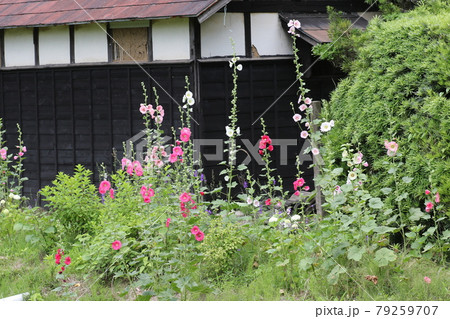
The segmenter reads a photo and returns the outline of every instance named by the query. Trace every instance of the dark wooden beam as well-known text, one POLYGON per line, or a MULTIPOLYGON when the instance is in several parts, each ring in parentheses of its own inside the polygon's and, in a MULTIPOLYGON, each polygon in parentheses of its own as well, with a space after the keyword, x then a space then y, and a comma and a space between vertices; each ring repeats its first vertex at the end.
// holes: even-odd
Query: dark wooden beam
POLYGON ((4 30, 2 29, 0 29, 0 67, 4 67, 5 66, 5 62, 4 45, 4 30))
POLYGON ((108 61, 109 63, 113 62, 114 46, 114 42, 112 36, 112 32, 110 27, 110 23, 107 23, 106 29, 107 35, 108 54, 108 61))
POLYGON ((69 32, 70 50, 70 62, 71 64, 75 63, 75 49, 74 40, 75 42, 74 35, 74 25, 70 25, 69 28, 69 32))
POLYGON ((148 42, 147 46, 148 54, 148 60, 149 62, 153 61, 153 49, 152 32, 152 20, 149 21, 148 34, 148 42))
POLYGON ((39 59, 39 29, 40 28, 36 27, 34 28, 33 29, 33 35, 34 49, 35 61, 35 65, 39 65, 40 64, 39 59))
POLYGON ((251 23, 250 14, 251 13, 247 12, 245 13, 244 14, 244 18, 245 46, 245 55, 247 58, 251 58, 252 56, 252 48, 251 29, 251 23))

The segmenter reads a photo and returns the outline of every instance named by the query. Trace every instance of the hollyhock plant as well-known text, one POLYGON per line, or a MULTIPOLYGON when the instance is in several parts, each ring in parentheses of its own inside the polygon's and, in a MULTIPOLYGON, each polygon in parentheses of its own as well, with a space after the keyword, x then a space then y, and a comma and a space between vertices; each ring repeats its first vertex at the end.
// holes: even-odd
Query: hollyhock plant
POLYGON ((100 183, 99 190, 100 194, 104 195, 111 187, 111 185, 109 181, 108 181, 105 180, 100 183))
POLYGON ((297 189, 302 187, 303 186, 305 182, 304 178, 298 178, 297 180, 293 182, 293 183, 294 190, 298 190, 297 189))
POLYGON ((118 250, 122 247, 122 243, 119 241, 117 240, 113 242, 112 245, 112 249, 117 250, 118 250))

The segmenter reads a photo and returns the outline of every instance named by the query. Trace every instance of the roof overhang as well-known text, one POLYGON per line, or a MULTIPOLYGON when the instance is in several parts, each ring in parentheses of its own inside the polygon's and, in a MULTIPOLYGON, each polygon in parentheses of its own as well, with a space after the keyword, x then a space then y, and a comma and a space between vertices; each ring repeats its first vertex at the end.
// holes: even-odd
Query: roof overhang
MULTIPOLYGON (((280 13, 279 15, 281 20, 287 24, 291 19, 299 20, 301 24, 301 28, 298 30, 301 39, 312 45, 331 42, 331 41, 328 35, 329 25, 329 19, 327 14, 307 14, 285 13, 280 13)), ((363 18, 355 13, 356 14, 345 14, 341 17, 348 19, 352 22, 352 28, 363 29, 367 28, 368 21, 363 18)))

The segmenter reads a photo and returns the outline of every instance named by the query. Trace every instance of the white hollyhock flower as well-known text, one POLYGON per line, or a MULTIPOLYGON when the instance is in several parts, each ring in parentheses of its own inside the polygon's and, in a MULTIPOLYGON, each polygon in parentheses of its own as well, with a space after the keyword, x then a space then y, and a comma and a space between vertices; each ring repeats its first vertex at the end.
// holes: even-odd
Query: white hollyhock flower
POLYGON ((187 100, 187 103, 191 106, 195 104, 195 99, 191 97, 192 98, 188 98, 187 100))
POLYGON ((350 180, 354 180, 358 177, 357 176, 356 172, 352 171, 348 174, 348 179, 350 180))
POLYGON ((242 64, 238 64, 240 65, 236 65, 238 66, 236 67, 238 71, 242 71, 243 68, 242 64))
POLYGON ((278 218, 274 216, 273 216, 269 219, 269 223, 273 223, 278 221, 278 218))
POLYGON ((329 122, 323 122, 320 127, 320 131, 323 132, 327 132, 331 130, 331 126, 329 122))
POLYGON ((226 135, 229 137, 232 137, 234 133, 233 129, 228 126, 225 127, 226 131, 226 135))
POLYGON ((251 197, 247 197, 247 204, 251 205, 253 202, 252 198, 251 197))
POLYGON ((301 120, 302 116, 299 114, 294 114, 293 119, 296 123, 297 122, 301 120))
POLYGON ((259 201, 255 199, 253 202, 253 206, 258 207, 260 206, 260 202, 259 201))
POLYGON ((296 221, 301 219, 300 215, 296 214, 297 215, 293 215, 291 218, 292 221, 296 221))

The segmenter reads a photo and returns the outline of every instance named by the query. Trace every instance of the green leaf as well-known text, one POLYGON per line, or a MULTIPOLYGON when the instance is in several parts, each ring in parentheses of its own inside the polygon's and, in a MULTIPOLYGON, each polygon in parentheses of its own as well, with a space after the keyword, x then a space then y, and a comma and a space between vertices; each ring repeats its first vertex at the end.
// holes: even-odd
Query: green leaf
POLYGON ((442 239, 445 240, 449 238, 450 236, 450 230, 445 230, 442 235, 442 239))
POLYGON ((314 259, 310 257, 303 258, 305 259, 300 260, 299 264, 299 268, 304 271, 310 270, 312 263, 313 265, 314 259))
POLYGON ((384 205, 380 198, 376 197, 375 198, 371 198, 369 201, 369 207, 375 209, 381 209, 383 206, 384 205))
POLYGON ((327 279, 328 282, 333 285, 337 283, 339 278, 339 275, 346 272, 346 269, 342 266, 340 265, 336 265, 330 273, 328 274, 327 279))
POLYGON ((339 168, 332 169, 334 170, 330 173, 335 176, 336 176, 340 175, 343 171, 343 168, 339 167, 339 168))
POLYGON ((423 248, 423 252, 425 252, 429 250, 434 247, 434 244, 433 243, 429 243, 423 248))
POLYGON ((44 230, 45 233, 55 233, 56 230, 55 227, 51 226, 44 230))
POLYGON ((353 246, 349 248, 347 255, 348 258, 356 261, 360 261, 362 257, 366 250, 366 248, 364 247, 353 246))
POLYGON ((424 234, 423 232, 423 236, 429 236, 433 234, 435 232, 436 228, 437 227, 430 227, 424 234))
POLYGON ((379 226, 375 228, 374 231, 375 232, 379 234, 384 234, 390 232, 392 232, 397 229, 394 227, 383 226, 379 226))
POLYGON ((242 171, 247 169, 246 165, 242 164, 241 164, 237 167, 237 171, 238 170, 242 171))
POLYGON ((19 223, 15 223, 13 227, 14 231, 19 231, 23 229, 23 224, 19 223))
POLYGON ((408 184, 412 182, 413 178, 409 177, 403 177, 402 180, 404 183, 408 184))
POLYGON ((375 258, 374 260, 376 264, 380 267, 382 267, 386 266, 391 262, 395 261, 397 257, 393 251, 385 247, 380 249, 375 253, 375 258))
POLYGON ((279 261, 276 265, 277 267, 281 267, 285 266, 289 263, 289 259, 285 259, 284 261, 280 262, 279 261))
POLYGON ((392 192, 392 188, 386 187, 387 188, 382 188, 381 191, 384 195, 387 195, 391 193, 392 192))
POLYGON ((377 226, 376 222, 373 220, 369 220, 366 224, 361 227, 361 231, 363 231, 365 233, 369 233, 374 230, 377 226))

